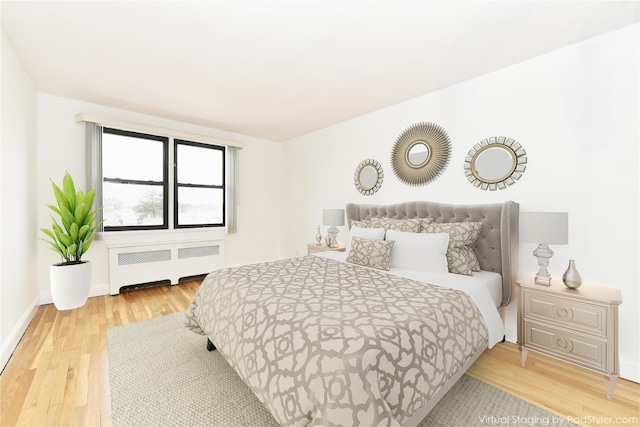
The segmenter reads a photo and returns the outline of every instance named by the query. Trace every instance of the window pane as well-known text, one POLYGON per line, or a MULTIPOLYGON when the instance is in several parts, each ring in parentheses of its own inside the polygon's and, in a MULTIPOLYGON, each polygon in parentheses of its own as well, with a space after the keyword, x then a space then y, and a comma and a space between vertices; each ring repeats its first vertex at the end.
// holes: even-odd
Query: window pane
POLYGON ((200 188, 180 187, 178 190, 178 225, 215 224, 222 224, 223 220, 223 189, 218 189, 200 188))
POLYGON ((135 226, 158 225, 162 225, 164 221, 163 212, 164 203, 162 186, 111 183, 105 182, 103 185, 103 198, 104 202, 103 215, 105 227, 135 226))
POLYGON ((223 185, 223 151, 219 149, 181 144, 177 144, 177 178, 179 183, 184 184, 219 185, 223 185))
POLYGON ((115 178, 162 182, 163 180, 164 158, 163 154, 164 142, 135 137, 110 134, 105 132, 102 137, 102 154, 103 176, 107 178, 115 178))

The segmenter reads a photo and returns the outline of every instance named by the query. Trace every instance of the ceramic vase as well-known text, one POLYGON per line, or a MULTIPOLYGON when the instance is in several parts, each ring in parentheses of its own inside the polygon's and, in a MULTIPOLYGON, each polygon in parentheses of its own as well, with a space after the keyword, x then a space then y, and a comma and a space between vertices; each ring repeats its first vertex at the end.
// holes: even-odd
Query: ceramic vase
POLYGON ((86 303, 89 293, 91 281, 91 264, 87 261, 71 265, 52 265, 50 268, 50 277, 51 293, 54 304, 58 310, 67 310, 80 307, 86 303))
POLYGON ((562 276, 563 282, 568 288, 575 289, 581 286, 582 282, 582 278, 575 266, 574 260, 570 260, 569 265, 567 269, 562 276))

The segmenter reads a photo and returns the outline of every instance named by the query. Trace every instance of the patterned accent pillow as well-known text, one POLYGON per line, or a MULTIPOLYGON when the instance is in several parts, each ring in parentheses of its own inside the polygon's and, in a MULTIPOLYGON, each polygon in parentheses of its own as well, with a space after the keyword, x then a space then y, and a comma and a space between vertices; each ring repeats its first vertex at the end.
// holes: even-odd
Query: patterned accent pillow
POLYGON ((431 233, 449 233, 449 246, 447 252, 447 260, 450 273, 469 275, 474 271, 480 271, 479 262, 471 246, 478 237, 482 227, 482 223, 478 222, 463 222, 459 223, 437 223, 426 225, 422 232, 431 233))
POLYGON ((425 232, 424 230, 427 225, 434 223, 434 220, 431 218, 419 218, 421 222, 420 225, 419 231, 417 232, 425 232))
POLYGON ((419 232, 422 221, 420 218, 404 219, 380 218, 371 218, 371 225, 376 228, 383 228, 386 230, 393 230, 405 232, 412 232, 416 233, 419 232))
POLYGON ((370 220, 351 220, 351 227, 368 228, 373 228, 370 220))
POLYGON ((346 261, 355 264, 382 270, 390 270, 391 252, 395 242, 382 240, 370 240, 354 236, 352 237, 351 246, 346 261))

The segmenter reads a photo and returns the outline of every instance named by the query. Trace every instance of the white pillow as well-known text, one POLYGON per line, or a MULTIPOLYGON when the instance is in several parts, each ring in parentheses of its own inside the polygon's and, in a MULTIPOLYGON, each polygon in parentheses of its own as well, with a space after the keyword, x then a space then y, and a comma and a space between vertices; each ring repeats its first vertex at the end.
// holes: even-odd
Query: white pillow
POLYGON ((351 247, 351 237, 358 237, 370 240, 385 240, 385 228, 365 228, 354 226, 350 228, 350 235, 347 244, 347 251, 349 251, 351 247))
POLYGON ((403 232, 395 230, 387 230, 386 235, 386 240, 394 240, 395 244, 391 256, 391 267, 424 271, 439 273, 448 273, 448 265, 446 255, 448 247, 449 237, 449 233, 421 233, 403 232))

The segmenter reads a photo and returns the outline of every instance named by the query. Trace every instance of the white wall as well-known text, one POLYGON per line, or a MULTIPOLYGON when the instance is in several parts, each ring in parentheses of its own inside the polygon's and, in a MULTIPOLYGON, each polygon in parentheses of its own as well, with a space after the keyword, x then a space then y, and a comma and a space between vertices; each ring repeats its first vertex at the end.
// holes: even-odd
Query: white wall
POLYGON ((1 105, 2 113, 0 149, 0 299, 0 370, 2 370, 37 309, 37 288, 33 282, 36 246, 35 199, 35 169, 33 160, 36 142, 36 127, 37 105, 36 89, 8 39, 2 31, 1 40, 1 105))
MULTIPOLYGON (((585 281, 622 289, 624 303, 620 309, 620 350, 623 376, 640 382, 638 327, 640 321, 638 225, 638 143, 639 139, 638 102, 638 28, 636 24, 463 83, 288 141, 284 148, 283 217, 283 256, 304 255, 307 242, 312 242, 324 208, 340 208, 349 203, 393 203, 411 200, 429 200, 447 203, 491 203, 514 200, 520 203, 521 211, 569 211, 570 228, 569 245, 552 247, 556 255, 551 259, 550 274, 559 279, 570 259, 574 259, 585 281), (409 126, 420 121, 436 122, 447 131, 452 141, 451 162, 441 177, 426 186, 410 187, 403 184, 394 176, 390 166, 390 150, 396 138, 409 126), (527 151, 529 164, 525 174, 515 185, 504 190, 490 192, 477 189, 466 180, 463 171, 464 158, 473 145, 490 136, 506 136, 516 139, 527 151), (377 194, 367 197, 357 192, 353 184, 354 171, 359 162, 368 158, 379 160, 385 170, 384 183, 377 194)), ((520 274, 535 273, 538 267, 532 253, 536 245, 522 242, 520 252, 520 274)), ((508 340, 515 341, 515 303, 508 310, 508 340)), ((342 227, 338 240, 347 238, 346 227, 342 227)))
MULTIPOLYGON (((55 203, 50 184, 50 178, 59 184, 66 170, 72 175, 77 185, 86 190, 85 175, 85 124, 75 122, 75 114, 88 113, 134 122, 201 134, 244 143, 244 148, 240 150, 240 205, 238 209, 238 233, 226 236, 226 261, 228 266, 277 259, 280 255, 280 231, 279 227, 282 144, 217 130, 143 115, 131 112, 38 93, 37 184, 37 228, 50 226, 49 210, 44 203, 55 203)), ((84 258, 92 262, 92 295, 108 294, 108 252, 107 245, 225 237, 221 229, 201 230, 177 230, 153 232, 104 233, 101 240, 96 240, 84 258)), ((43 243, 37 245, 37 284, 42 297, 41 303, 50 302, 49 277, 49 265, 60 261, 58 256, 43 243)))

